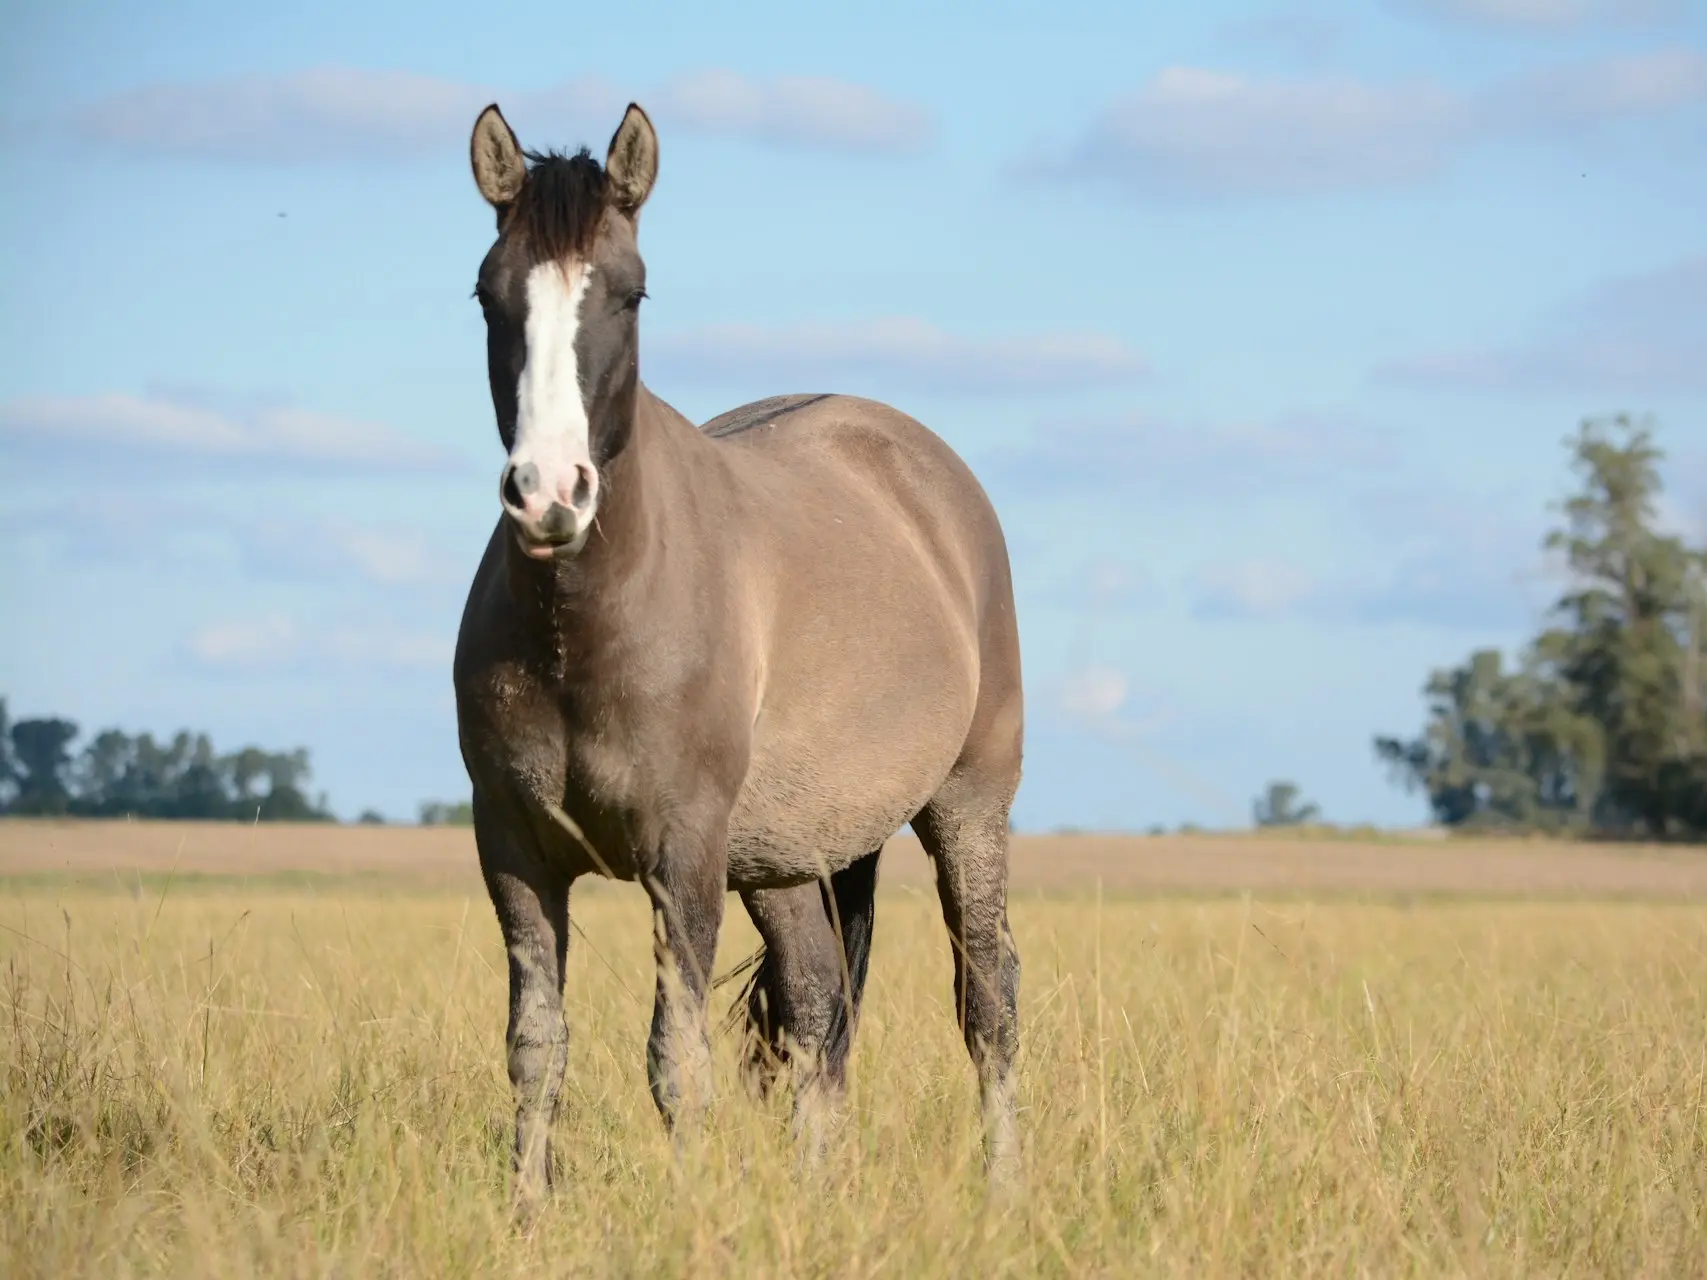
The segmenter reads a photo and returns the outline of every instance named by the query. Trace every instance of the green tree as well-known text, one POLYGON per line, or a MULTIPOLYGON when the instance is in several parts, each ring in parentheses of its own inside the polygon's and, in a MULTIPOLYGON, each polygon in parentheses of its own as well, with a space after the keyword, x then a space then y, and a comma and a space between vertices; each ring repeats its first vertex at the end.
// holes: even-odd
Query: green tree
POLYGON ((95 817, 130 815, 153 818, 330 821, 324 795, 312 801, 305 792, 311 769, 306 749, 274 754, 253 746, 222 756, 207 735, 183 731, 163 742, 146 733, 134 737, 118 729, 102 730, 73 758, 68 750, 78 731, 69 721, 49 719, 9 723, 4 700, 0 704, 0 810, 18 813, 59 813, 95 817))
POLYGON ((1433 672, 1424 689, 1430 710, 1424 733, 1418 739, 1377 738, 1376 753, 1405 785, 1426 791, 1437 822, 1451 826, 1565 829, 1581 823, 1598 785, 1599 744, 1595 727, 1574 714, 1545 677, 1532 670, 1507 671, 1498 650, 1480 650, 1460 667, 1433 672))
POLYGON ((9 807, 10 811, 21 814, 54 815, 66 813, 70 808, 71 794, 65 777, 71 760, 68 748, 77 736, 78 728, 72 721, 54 718, 20 720, 11 726, 10 741, 17 772, 16 793, 9 807))
POLYGON ((282 821, 322 821, 331 819, 322 797, 319 804, 310 800, 304 789, 311 772, 307 749, 299 749, 293 752, 269 754, 263 768, 270 789, 260 803, 260 817, 265 820, 282 821))
POLYGON ((471 826, 473 822, 473 809, 471 801, 462 801, 451 803, 432 801, 424 801, 419 807, 419 821, 422 826, 448 825, 471 826))
POLYGON ((263 779, 269 777, 268 754, 258 747, 248 746, 228 757, 232 784, 239 809, 253 813, 260 808, 263 796, 256 791, 257 784, 263 779))
POLYGON ((1594 816, 1597 826, 1612 832, 1666 836, 1686 824, 1707 749, 1707 723, 1702 710, 1700 573, 1705 560, 1675 537, 1657 533, 1652 525, 1661 488, 1658 464, 1662 456, 1648 430, 1621 416, 1609 423, 1586 421, 1571 445, 1584 488, 1563 504, 1564 526, 1549 535, 1546 546, 1563 554, 1576 582, 1555 610, 1562 624, 1545 631, 1534 644, 1537 657, 1570 689, 1575 711, 1599 724, 1604 738, 1605 772, 1594 816))
POLYGON ((6 700, 0 697, 0 812, 10 804, 21 775, 12 750, 9 715, 6 700))
POLYGON ((1265 828, 1308 825, 1320 819, 1320 808, 1314 803, 1300 803, 1301 791, 1294 783, 1287 781, 1276 781, 1269 784, 1264 795, 1253 801, 1253 817, 1256 826, 1265 828))
POLYGON ((1646 427, 1625 417, 1586 421, 1567 444, 1583 485, 1560 506, 1564 522, 1544 540, 1571 574, 1571 585, 1552 610, 1552 623, 1525 648, 1515 669, 1507 670, 1498 651, 1480 650, 1463 666, 1433 673, 1424 690, 1430 705, 1426 727, 1418 739, 1376 738, 1375 751, 1404 785, 1425 790, 1438 821, 1452 826, 1500 826, 1665 838, 1707 836, 1707 554, 1655 529, 1661 455, 1646 427))

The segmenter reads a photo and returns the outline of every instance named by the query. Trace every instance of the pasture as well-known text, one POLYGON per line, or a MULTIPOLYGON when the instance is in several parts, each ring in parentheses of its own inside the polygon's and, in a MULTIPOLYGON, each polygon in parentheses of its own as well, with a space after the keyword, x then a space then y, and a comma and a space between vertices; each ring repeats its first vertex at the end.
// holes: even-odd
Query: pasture
MULTIPOLYGON (((571 1034, 555 1199, 527 1231, 513 1226, 507 1190, 513 1110, 503 1062, 504 956, 466 832, 444 830, 0 823, 0 958, 5 1046, 0 1064, 0 1265, 8 1275, 1316 1275, 1707 1275, 1707 856, 1699 852, 1330 840, 1033 838, 1016 841, 1012 922, 1022 957, 1020 1094, 1026 1187, 1009 1202, 985 1202, 972 1074, 952 1021, 949 947, 915 845, 899 840, 885 861, 868 998, 854 1053, 849 1112, 821 1172, 801 1178, 789 1147, 786 1099, 751 1102, 738 1086, 733 1035, 718 1038, 719 1097, 702 1137, 673 1153, 647 1094, 643 1058, 653 972, 645 898, 630 885, 578 884, 566 998, 571 1034)), ((755 943, 732 899, 717 966, 728 971, 755 943)))

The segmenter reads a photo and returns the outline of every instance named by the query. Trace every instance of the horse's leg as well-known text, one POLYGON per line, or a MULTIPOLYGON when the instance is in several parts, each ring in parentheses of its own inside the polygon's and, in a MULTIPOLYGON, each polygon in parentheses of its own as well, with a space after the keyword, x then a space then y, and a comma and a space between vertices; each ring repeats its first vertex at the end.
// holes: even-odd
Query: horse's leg
POLYGON ((1018 1174, 1019 1155, 1013 1065, 1018 1046, 1019 959, 1007 920, 1008 804, 1011 793, 998 790, 993 798, 961 777, 952 779, 911 823, 934 864, 940 902, 954 952, 956 1009, 965 1042, 978 1075, 988 1169, 995 1182, 1009 1182, 1018 1174))
POLYGON ((483 874, 505 939, 509 973, 509 1012, 506 1036, 508 1070, 516 1099, 516 1134, 514 1160, 517 1201, 526 1208, 539 1200, 551 1183, 550 1135, 566 1064, 568 1035, 562 1004, 568 925, 569 878, 548 866, 521 835, 475 796, 475 834, 483 874))
POLYGON ((822 1153, 827 1125, 839 1111, 846 1087, 846 1069, 867 972, 874 911, 878 849, 833 875, 826 883, 743 893, 743 901, 766 946, 748 998, 748 1078, 764 1091, 779 1064, 788 1064, 793 1080, 793 1133, 811 1159, 822 1153))
POLYGON ((727 866, 720 842, 678 842, 659 857, 645 881, 653 906, 657 979, 654 1012, 647 1048, 648 1078, 655 1103, 670 1130, 691 1122, 709 1100, 712 1083, 711 1057, 707 1023, 707 999, 724 901, 727 866))

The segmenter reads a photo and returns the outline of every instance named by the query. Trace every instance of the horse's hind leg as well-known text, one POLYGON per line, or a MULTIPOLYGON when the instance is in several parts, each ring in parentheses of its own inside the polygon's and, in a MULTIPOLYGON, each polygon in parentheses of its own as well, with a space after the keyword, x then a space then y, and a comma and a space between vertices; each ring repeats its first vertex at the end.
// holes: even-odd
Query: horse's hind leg
POLYGON ((1011 789, 997 788, 993 795, 962 776, 952 779, 911 823, 934 864, 939 897, 953 948, 957 1016, 979 1080, 988 1169, 997 1182, 1007 1182, 1017 1173, 1019 1154, 1013 1072, 1018 1045, 1018 1009, 1019 959, 1007 921, 1008 815, 1011 789))
POLYGON ((793 1128, 796 1137, 814 1157, 822 1148, 827 1121, 838 1111, 845 1092, 847 1064, 868 968, 879 850, 864 856, 823 883, 743 893, 743 901, 765 944, 765 953, 752 982, 747 1001, 747 1078, 759 1093, 766 1091, 780 1068, 787 1067, 793 1079, 793 1128))
POLYGON ((568 925, 568 879, 550 869, 476 794, 475 831, 481 867, 505 941, 509 973, 509 1012, 506 1036, 508 1070, 516 1101, 515 1196, 524 1209, 540 1199, 550 1184, 550 1133, 566 1065, 568 1036, 562 1004, 568 925))

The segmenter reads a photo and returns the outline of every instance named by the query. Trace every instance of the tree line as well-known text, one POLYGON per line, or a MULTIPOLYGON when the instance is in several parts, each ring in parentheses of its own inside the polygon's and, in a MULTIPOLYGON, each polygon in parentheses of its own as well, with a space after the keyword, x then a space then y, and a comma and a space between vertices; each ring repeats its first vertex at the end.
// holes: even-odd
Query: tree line
POLYGON ((55 717, 10 720, 5 701, 0 698, 0 813, 37 816, 134 817, 181 819, 238 819, 246 821, 333 821, 324 794, 311 800, 306 789, 312 771, 307 749, 275 753, 252 745, 221 755, 207 735, 182 731, 163 742, 146 733, 133 736, 117 729, 103 729, 78 750, 73 750, 81 731, 73 721, 55 717))
POLYGON ((1521 830, 1601 838, 1707 839, 1707 551, 1657 527, 1663 453, 1648 427, 1623 417, 1587 420, 1566 444, 1582 486, 1559 506, 1560 523, 1543 544, 1559 558, 1569 580, 1542 628, 1510 662, 1498 649, 1478 649, 1457 666, 1433 672, 1424 686, 1428 718, 1419 736, 1376 738, 1374 751, 1400 784, 1425 794, 1438 823, 1466 830, 1521 830))

